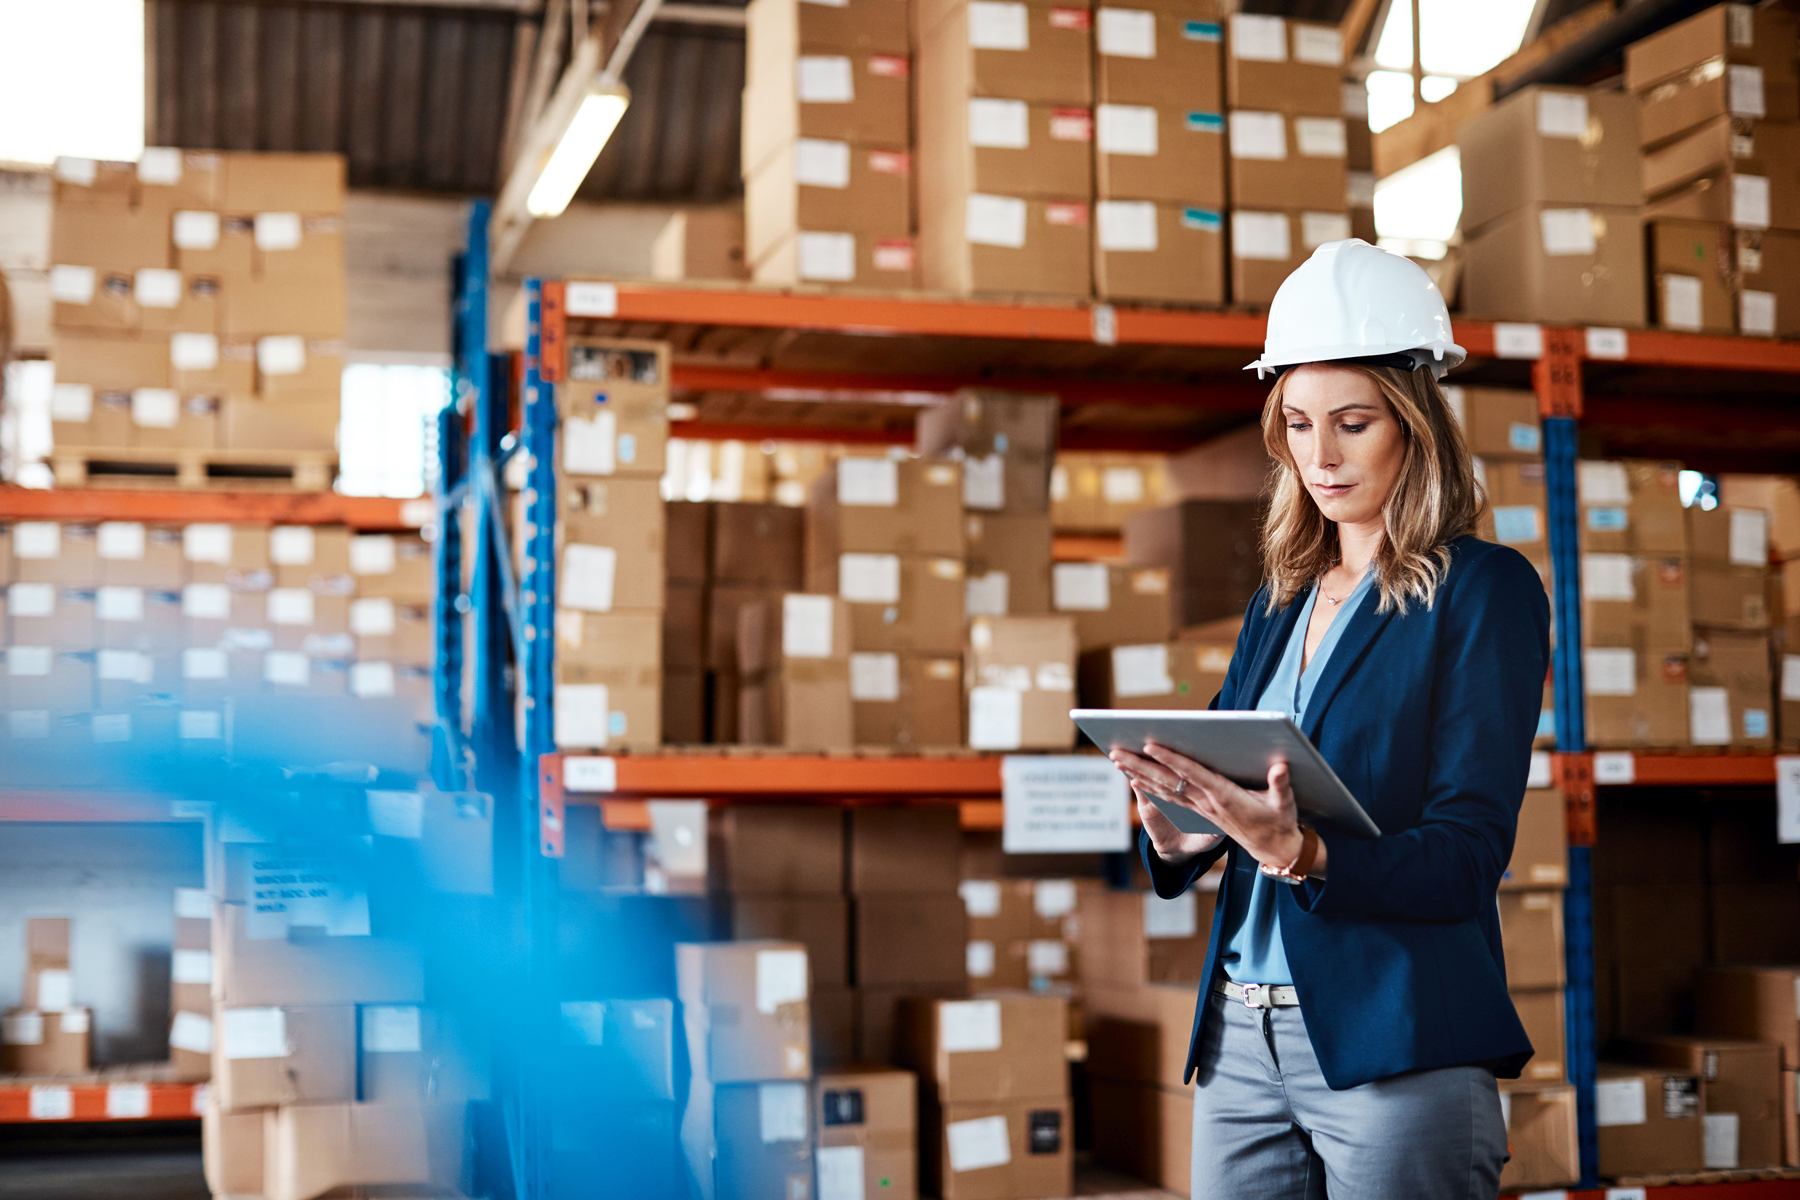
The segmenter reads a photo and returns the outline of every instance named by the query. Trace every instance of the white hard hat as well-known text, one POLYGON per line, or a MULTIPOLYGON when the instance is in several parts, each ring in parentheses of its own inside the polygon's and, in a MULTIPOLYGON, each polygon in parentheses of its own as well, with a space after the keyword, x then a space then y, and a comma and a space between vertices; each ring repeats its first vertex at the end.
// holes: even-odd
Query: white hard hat
POLYGON ((1407 258, 1354 238, 1324 243, 1281 284, 1270 307, 1263 355, 1245 369, 1256 369, 1260 378, 1300 364, 1352 360, 1385 360, 1371 363, 1415 369, 1429 364, 1437 379, 1466 358, 1466 351, 1454 343, 1445 300, 1427 273, 1407 258))

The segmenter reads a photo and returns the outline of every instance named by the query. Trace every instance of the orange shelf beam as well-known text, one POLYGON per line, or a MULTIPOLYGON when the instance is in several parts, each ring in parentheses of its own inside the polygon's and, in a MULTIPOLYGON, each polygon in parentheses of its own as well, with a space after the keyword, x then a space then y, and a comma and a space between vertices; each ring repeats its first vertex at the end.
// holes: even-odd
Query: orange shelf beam
MULTIPOLYGON (((606 798, 781 798, 826 797, 837 799, 998 799, 1001 793, 1000 757, 839 757, 820 755, 676 755, 635 754, 615 757, 616 787, 606 798)), ((600 795, 567 791, 569 802, 597 802, 600 795)))
MULTIPOLYGON (((649 832, 651 828, 647 799, 600 799, 599 804, 603 826, 611 832, 649 832)), ((957 803, 960 824, 963 829, 974 831, 998 831, 1003 828, 1004 810, 1001 800, 964 800, 957 803)))
POLYGON ((0 1080, 0 1123, 57 1124, 71 1122, 199 1119, 198 1103, 204 1084, 153 1082, 122 1080, 98 1082, 86 1077, 66 1080, 55 1078, 30 1079, 19 1077, 0 1080), (117 1091, 109 1101, 109 1092, 117 1091))
POLYGON ((177 523, 216 522, 287 524, 343 524, 366 530, 397 530, 421 527, 433 516, 433 503, 430 499, 408 500, 345 496, 334 493, 191 492, 175 490, 33 489, 0 486, 0 519, 83 521, 118 520, 177 523))
POLYGON ((1728 754, 1705 755, 1633 755, 1633 781, 1635 786, 1720 786, 1751 785, 1772 786, 1776 780, 1775 757, 1770 755, 1728 754))
POLYGON ((124 791, 46 790, 0 791, 0 822, 135 823, 163 823, 188 819, 173 814, 174 797, 124 791))

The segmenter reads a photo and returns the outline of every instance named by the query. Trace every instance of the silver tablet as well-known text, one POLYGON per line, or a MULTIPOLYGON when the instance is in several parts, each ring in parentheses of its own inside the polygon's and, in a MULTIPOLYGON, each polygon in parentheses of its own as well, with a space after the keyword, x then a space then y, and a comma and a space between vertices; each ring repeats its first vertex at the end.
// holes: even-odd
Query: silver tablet
MULTIPOLYGON (((1082 732, 1104 751, 1119 748, 1139 753, 1150 740, 1187 756, 1249 789, 1265 789, 1268 770, 1276 761, 1287 761, 1298 809, 1310 819, 1343 832, 1367 838, 1378 838, 1381 832, 1303 732, 1285 713, 1256 711, 1076 709, 1070 715, 1082 732)), ((1151 800, 1183 832, 1212 834, 1220 832, 1213 824, 1186 808, 1152 795, 1151 800)))

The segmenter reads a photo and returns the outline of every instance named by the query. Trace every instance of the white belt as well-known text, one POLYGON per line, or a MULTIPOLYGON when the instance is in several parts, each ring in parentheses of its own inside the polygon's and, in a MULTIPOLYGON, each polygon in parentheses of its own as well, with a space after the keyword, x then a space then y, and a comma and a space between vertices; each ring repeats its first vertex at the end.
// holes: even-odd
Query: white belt
POLYGON ((1226 979, 1218 979, 1213 985, 1212 990, 1251 1009, 1296 1006, 1300 1004, 1296 988, 1290 985, 1239 984, 1226 979))

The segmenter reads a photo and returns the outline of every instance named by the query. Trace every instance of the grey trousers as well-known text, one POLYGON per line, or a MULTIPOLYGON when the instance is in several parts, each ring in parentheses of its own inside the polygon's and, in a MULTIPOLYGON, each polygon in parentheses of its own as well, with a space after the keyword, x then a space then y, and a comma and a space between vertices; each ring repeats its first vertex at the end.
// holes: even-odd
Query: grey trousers
POLYGON ((1199 1052, 1194 1106, 1192 1200, 1250 1196, 1266 1200, 1494 1200, 1507 1156, 1507 1135, 1494 1076, 1481 1067, 1459 1067, 1417 1072, 1333 1092, 1322 1077, 1299 1007, 1253 1010, 1215 994, 1199 1052))

